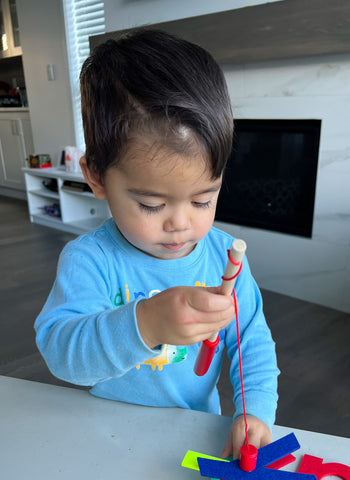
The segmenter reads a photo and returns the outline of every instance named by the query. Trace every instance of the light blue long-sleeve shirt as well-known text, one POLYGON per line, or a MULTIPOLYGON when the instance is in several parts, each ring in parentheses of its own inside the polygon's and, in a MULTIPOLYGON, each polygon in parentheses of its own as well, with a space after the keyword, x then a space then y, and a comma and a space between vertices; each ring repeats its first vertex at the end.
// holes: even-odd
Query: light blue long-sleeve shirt
MULTIPOLYGON (((233 320, 220 334, 220 342, 208 373, 201 377, 194 375, 193 368, 200 345, 180 346, 165 345, 152 350, 144 342, 138 330, 135 311, 137 302, 155 295, 161 291, 174 286, 219 286, 227 260, 227 251, 232 245, 232 237, 214 227, 187 257, 170 260, 156 259, 136 249, 121 236, 111 218, 95 231, 84 235, 66 245, 60 256, 56 279, 47 301, 35 323, 38 347, 53 375, 74 384, 90 386, 90 392, 97 396, 141 405, 187 408, 214 413, 220 413, 219 397, 216 386, 220 372, 223 351, 225 346, 232 361, 230 375, 234 390, 235 417, 243 412, 237 347, 236 324, 233 320)), ((263 314, 261 295, 251 273, 245 256, 242 270, 237 278, 235 289, 238 300, 246 411, 262 420, 271 428, 274 421, 277 402, 277 377, 279 372, 276 363, 275 346, 263 314)), ((167 322, 166 317, 159 322, 167 322)))

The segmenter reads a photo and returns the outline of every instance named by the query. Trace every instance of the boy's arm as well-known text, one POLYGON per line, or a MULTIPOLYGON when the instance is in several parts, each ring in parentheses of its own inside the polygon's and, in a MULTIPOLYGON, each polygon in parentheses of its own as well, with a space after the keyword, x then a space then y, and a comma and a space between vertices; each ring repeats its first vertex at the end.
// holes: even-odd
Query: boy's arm
POLYGON ((98 382, 122 376, 130 369, 160 354, 160 344, 187 345, 202 341, 214 332, 226 327, 234 315, 234 309, 231 297, 219 295, 215 288, 187 287, 178 287, 170 288, 146 300, 131 302, 118 307, 113 304, 113 295, 108 280, 118 273, 107 271, 111 266, 98 251, 93 253, 83 245, 80 249, 67 247, 63 252, 59 261, 57 278, 47 301, 35 324, 37 335, 37 345, 52 373, 63 380, 82 385, 93 385, 98 382))
MULTIPOLYGON (((236 294, 238 299, 239 309, 238 314, 241 344, 243 379, 245 399, 246 413, 260 419, 270 431, 274 422, 277 405, 277 379, 279 372, 277 365, 274 340, 273 341, 262 310, 262 299, 258 288, 250 272, 248 261, 244 259, 242 270, 236 283, 236 294)), ((227 334, 226 342, 228 349, 228 354, 231 359, 230 375, 234 390, 234 402, 236 410, 234 416, 234 421, 243 414, 243 407, 240 378, 236 331, 236 324, 234 320, 226 330, 227 334)))
POLYGON ((93 385, 98 382, 123 375, 130 369, 154 356, 160 355, 159 349, 151 349, 144 342, 139 333, 135 312, 137 301, 126 304, 117 308, 113 303, 108 282, 109 272, 103 270, 106 268, 102 255, 91 255, 84 251, 75 253, 68 247, 61 253, 56 279, 46 303, 35 323, 37 345, 51 371, 55 376, 72 383, 83 385, 93 385))

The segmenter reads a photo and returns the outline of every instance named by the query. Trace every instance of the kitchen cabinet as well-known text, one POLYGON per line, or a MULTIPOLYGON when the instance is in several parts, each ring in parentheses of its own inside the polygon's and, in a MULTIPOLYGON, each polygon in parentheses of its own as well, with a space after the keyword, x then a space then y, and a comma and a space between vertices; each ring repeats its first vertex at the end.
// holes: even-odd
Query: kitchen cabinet
POLYGON ((81 234, 94 229, 110 216, 110 212, 106 201, 96 199, 92 192, 85 191, 86 183, 82 173, 70 173, 60 168, 51 167, 42 169, 38 168, 23 168, 26 184, 28 205, 30 218, 31 222, 66 231, 76 234, 81 234))
POLYGON ((20 43, 20 36, 16 5, 16 0, 0 0, 0 33, 1 37, 0 42, 0 58, 12 57, 22 55, 22 49, 20 43))
POLYGON ((0 187, 6 187, 12 189, 25 191, 25 186, 22 168, 26 165, 25 161, 27 156, 34 151, 29 114, 29 111, 23 111, 23 109, 5 109, 10 111, 0 111, 0 187))

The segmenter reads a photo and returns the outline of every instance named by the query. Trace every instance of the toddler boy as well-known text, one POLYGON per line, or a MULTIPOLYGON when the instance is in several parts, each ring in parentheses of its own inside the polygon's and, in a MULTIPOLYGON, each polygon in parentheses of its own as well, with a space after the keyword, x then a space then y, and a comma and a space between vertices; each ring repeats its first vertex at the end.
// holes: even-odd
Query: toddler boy
MULTIPOLYGON (((244 430, 235 322, 231 322, 235 315, 232 297, 218 294, 232 239, 229 235, 212 227, 224 169, 231 150, 233 123, 229 96, 222 72, 211 56, 200 47, 159 31, 142 30, 99 46, 85 62, 81 74, 82 112, 87 154, 81 160, 82 171, 95 196, 108 201, 112 217, 96 230, 80 237, 66 246, 60 256, 56 280, 46 303, 35 324, 38 346, 53 374, 71 383, 89 386, 92 394, 109 399, 151 406, 188 408, 220 414, 217 386, 225 345, 232 361, 231 373, 236 411, 233 424, 222 456, 237 455, 244 440, 244 430), (193 370, 200 342, 220 331, 220 342, 208 373, 198 378, 193 370)), ((270 442, 277 401, 277 370, 274 344, 264 318, 260 294, 245 257, 242 270, 236 282, 239 311, 246 405, 250 443, 260 447, 270 442)))

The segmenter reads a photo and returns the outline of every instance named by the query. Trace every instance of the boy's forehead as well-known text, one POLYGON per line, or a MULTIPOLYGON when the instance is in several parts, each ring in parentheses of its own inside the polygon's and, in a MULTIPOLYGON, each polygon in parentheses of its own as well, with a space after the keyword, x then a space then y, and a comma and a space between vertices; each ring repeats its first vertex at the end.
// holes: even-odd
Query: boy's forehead
POLYGON ((196 172, 196 177, 211 177, 210 163, 206 155, 200 150, 194 151, 190 153, 178 153, 161 144, 157 143, 149 144, 145 142, 130 145, 120 161, 120 166, 125 173, 130 171, 153 173, 160 177, 163 175, 169 175, 173 173, 180 176, 182 175, 187 176, 192 173, 196 172))
POLYGON ((201 155, 181 155, 171 152, 167 148, 158 150, 157 155, 147 155, 147 152, 139 151, 124 157, 121 166, 116 167, 122 175, 124 186, 131 192, 146 195, 157 194, 161 195, 173 190, 178 190, 181 184, 187 191, 191 190, 192 194, 209 191, 216 191, 220 189, 221 183, 221 178, 213 179, 207 160, 201 155))

